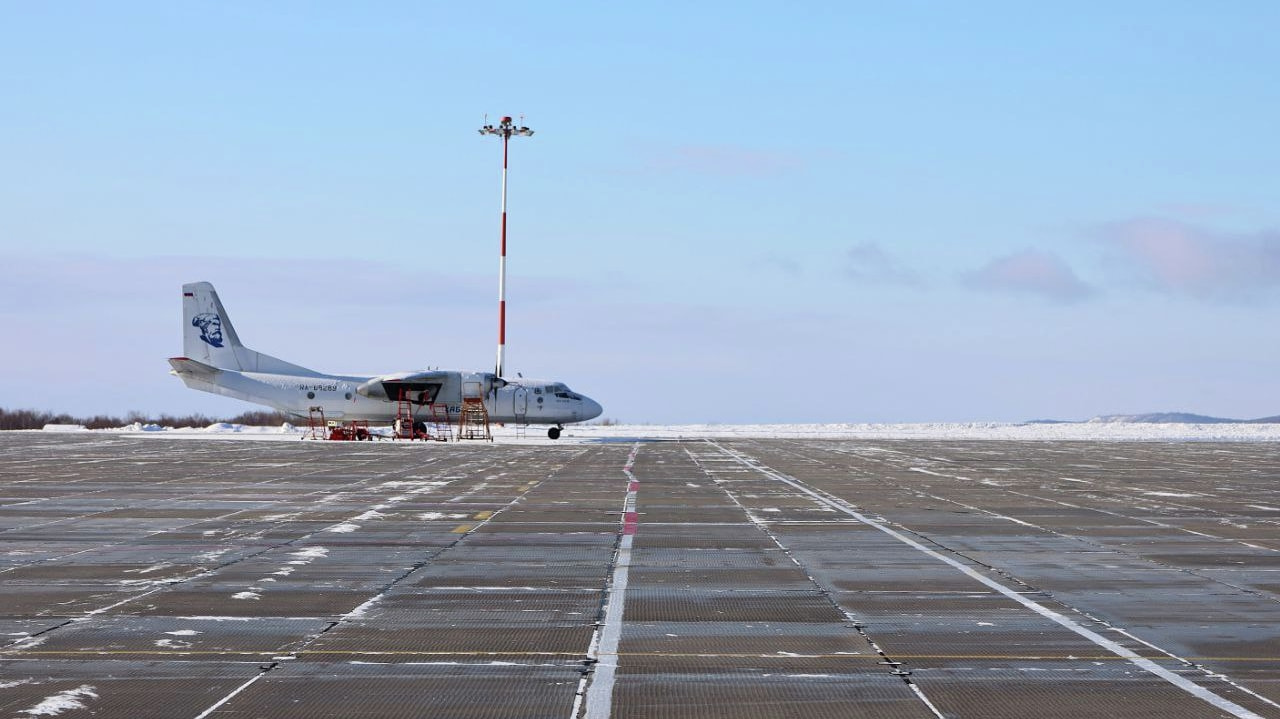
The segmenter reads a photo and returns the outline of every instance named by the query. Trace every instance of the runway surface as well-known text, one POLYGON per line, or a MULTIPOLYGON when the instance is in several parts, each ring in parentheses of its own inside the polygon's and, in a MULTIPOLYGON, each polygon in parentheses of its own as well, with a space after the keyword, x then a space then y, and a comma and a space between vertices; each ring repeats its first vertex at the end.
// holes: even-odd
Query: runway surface
POLYGON ((1271 444, 752 439, 521 445, 268 442, 0 433, 0 715, 10 717, 664 717, 1280 717, 1280 447, 1271 444))

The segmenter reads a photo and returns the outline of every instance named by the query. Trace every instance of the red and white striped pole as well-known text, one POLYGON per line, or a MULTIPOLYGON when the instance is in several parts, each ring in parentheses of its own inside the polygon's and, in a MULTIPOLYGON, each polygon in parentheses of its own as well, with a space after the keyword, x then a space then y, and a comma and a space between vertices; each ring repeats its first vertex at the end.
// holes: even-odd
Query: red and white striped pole
POLYGON ((495 374, 499 377, 503 377, 505 352, 506 282, 507 228, 507 194, 508 148, 509 139, 513 136, 531 136, 535 133, 526 126, 515 126, 510 116, 504 116, 497 126, 486 124, 478 131, 483 135, 497 135, 503 139, 503 159, 501 201, 501 234, 499 276, 499 315, 498 344, 495 369, 495 374))

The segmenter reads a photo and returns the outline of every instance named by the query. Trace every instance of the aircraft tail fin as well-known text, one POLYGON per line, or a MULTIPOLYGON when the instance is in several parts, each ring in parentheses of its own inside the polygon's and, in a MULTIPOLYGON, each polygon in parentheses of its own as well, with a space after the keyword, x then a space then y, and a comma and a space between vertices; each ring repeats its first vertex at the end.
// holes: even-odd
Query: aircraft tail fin
POLYGON ((236 370, 243 370, 236 349, 242 347, 234 328, 212 285, 206 282, 183 284, 183 350, 185 356, 212 367, 236 370))
POLYGON ((319 375, 314 371, 246 348, 241 342, 212 284, 205 282, 183 284, 183 349, 185 357, 213 368, 253 372, 310 375, 319 375))

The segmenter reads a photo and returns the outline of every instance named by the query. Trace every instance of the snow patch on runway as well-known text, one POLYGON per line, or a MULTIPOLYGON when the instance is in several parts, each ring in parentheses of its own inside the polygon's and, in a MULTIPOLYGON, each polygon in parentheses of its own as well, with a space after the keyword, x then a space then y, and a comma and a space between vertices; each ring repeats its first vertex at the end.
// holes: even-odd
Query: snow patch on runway
POLYGON ((372 607, 381 600, 382 595, 376 595, 343 616, 344 619, 349 619, 362 618, 367 612, 372 607))
POLYGON ((0 682, 0 689, 6 689, 28 684, 34 683, 34 678, 26 678, 21 680, 0 682))
POLYGON ((124 570, 124 573, 128 573, 147 574, 153 572, 162 570, 174 566, 169 563, 161 562, 145 568, 134 569, 128 570, 124 570))
POLYGON ((462 519, 468 516, 466 513, 449 513, 432 511, 417 514, 417 518, 424 521, 429 521, 443 519, 462 519))
POLYGON ((7 650, 24 650, 33 648, 42 644, 47 640, 47 636, 39 636, 37 637, 29 637, 6 647, 7 650))
POLYGON ((324 547, 317 546, 315 547, 310 547, 293 552, 289 555, 299 559, 311 559, 322 558, 327 556, 329 550, 324 547))
POLYGON ((56 716, 67 711, 87 708, 84 699, 97 699, 96 686, 84 684, 76 688, 62 691, 44 699, 33 707, 17 712, 21 714, 35 717, 48 716, 56 716))
POLYGON ((416 492, 426 491, 427 489, 447 485, 451 481, 439 480, 393 480, 381 484, 380 487, 393 489, 404 488, 410 488, 416 492))

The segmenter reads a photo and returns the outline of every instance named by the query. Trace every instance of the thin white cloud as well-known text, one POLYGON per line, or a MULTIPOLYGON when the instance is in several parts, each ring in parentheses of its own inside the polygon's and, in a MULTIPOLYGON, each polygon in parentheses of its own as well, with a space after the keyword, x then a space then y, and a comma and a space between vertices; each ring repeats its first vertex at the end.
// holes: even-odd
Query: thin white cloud
POLYGON ((1145 218, 1113 223, 1100 228, 1096 234, 1119 251, 1123 263, 1136 272, 1142 284, 1158 291, 1200 298, 1240 298, 1280 289, 1280 232, 1273 230, 1245 233, 1220 232, 1184 222, 1157 218, 1145 218))
POLYGON ((977 290, 1011 292, 1037 295, 1051 300, 1067 302, 1080 300, 1094 293, 1094 289, 1078 278, 1070 266, 1054 254, 1037 250, 1026 250, 1021 252, 994 259, 981 268, 964 274, 962 280, 966 286, 977 290))
POLYGON ((920 284, 920 279, 917 274, 886 253, 877 243, 866 242, 853 246, 846 251, 842 269, 844 276, 850 280, 861 283, 916 285, 920 284))

